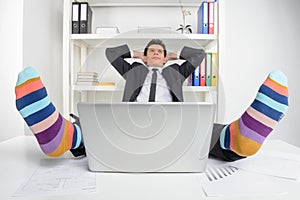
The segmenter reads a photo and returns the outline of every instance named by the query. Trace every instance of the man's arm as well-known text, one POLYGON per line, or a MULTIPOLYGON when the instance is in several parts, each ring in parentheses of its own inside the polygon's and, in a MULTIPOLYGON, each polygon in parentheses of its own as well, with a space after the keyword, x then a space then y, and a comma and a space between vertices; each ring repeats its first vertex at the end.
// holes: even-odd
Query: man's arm
POLYGON ((120 46, 109 48, 106 49, 106 56, 108 60, 111 64, 122 76, 132 68, 132 67, 128 62, 123 59, 127 58, 131 58, 130 50, 129 49, 127 45, 123 45, 121 46, 120 46))
MULTIPOLYGON (((133 49, 132 53, 132 57, 135 58, 140 59, 145 62, 145 57, 143 52, 134 51, 133 49)), ((166 57, 166 61, 175 60, 179 59, 179 58, 178 54, 171 52, 167 54, 166 57)))
POLYGON ((178 54, 171 52, 167 54, 167 61, 172 60, 177 60, 179 58, 178 55, 178 54))
POLYGON ((198 67, 201 63, 205 56, 205 51, 202 49, 197 49, 189 47, 184 46, 180 54, 180 59, 186 60, 194 66, 194 68, 198 67))
POLYGON ((182 50, 179 57, 179 58, 187 61, 180 66, 179 70, 182 75, 186 78, 199 66, 203 60, 205 56, 205 51, 202 49, 197 49, 185 46, 182 50))
POLYGON ((144 56, 143 52, 139 52, 134 50, 132 52, 132 57, 138 59, 144 60, 144 56))

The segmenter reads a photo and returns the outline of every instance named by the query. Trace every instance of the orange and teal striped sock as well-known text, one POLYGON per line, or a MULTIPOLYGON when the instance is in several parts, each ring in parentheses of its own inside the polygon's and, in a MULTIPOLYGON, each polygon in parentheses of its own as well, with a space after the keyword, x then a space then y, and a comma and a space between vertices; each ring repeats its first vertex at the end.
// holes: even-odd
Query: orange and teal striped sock
POLYGON ((15 89, 16 99, 16 105, 17 109, 24 119, 26 123, 34 134, 42 150, 46 155, 56 157, 61 155, 68 150, 79 148, 82 142, 82 137, 80 127, 63 118, 61 114, 56 109, 49 99, 47 93, 46 89, 43 84, 37 71, 31 67, 28 67, 19 73, 15 89))
POLYGON ((272 71, 261 86, 255 99, 251 105, 243 114, 239 119, 224 127, 220 136, 220 144, 223 149, 230 150, 241 156, 247 156, 255 154, 260 148, 264 141, 288 110, 288 85, 286 76, 280 71, 272 71))

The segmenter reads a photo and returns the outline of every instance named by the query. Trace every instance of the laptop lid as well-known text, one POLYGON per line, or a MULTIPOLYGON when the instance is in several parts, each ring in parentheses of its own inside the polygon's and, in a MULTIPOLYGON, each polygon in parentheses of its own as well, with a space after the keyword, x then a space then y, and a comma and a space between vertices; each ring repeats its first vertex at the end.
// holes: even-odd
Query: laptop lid
POLYGON ((209 152, 209 147, 213 123, 215 106, 211 103, 203 102, 191 102, 177 103, 173 102, 161 103, 156 102, 152 103, 122 102, 118 103, 78 103, 78 108, 84 141, 87 153, 89 169, 93 171, 126 172, 203 172, 209 152))

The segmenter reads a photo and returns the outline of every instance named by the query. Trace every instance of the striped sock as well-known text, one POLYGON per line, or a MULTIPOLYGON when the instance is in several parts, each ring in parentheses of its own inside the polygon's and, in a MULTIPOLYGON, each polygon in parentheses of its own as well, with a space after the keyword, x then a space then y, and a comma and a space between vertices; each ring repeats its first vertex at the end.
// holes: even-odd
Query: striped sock
POLYGON ((220 144, 223 149, 230 150, 241 156, 247 156, 255 154, 259 149, 268 135, 269 135, 276 125, 283 117, 288 109, 288 88, 286 76, 280 71, 272 71, 269 75, 263 84, 262 84, 254 101, 251 105, 243 114, 239 119, 224 127, 220 136, 220 144))
POLYGON ((62 117, 62 116, 56 109, 49 99, 46 90, 36 70, 31 67, 26 67, 23 71, 19 73, 17 83, 15 88, 16 100, 16 105, 17 109, 24 119, 26 123, 34 134, 42 150, 46 155, 56 157, 61 155, 69 149, 75 149, 79 147, 82 140, 81 131, 78 125, 74 124, 62 117))

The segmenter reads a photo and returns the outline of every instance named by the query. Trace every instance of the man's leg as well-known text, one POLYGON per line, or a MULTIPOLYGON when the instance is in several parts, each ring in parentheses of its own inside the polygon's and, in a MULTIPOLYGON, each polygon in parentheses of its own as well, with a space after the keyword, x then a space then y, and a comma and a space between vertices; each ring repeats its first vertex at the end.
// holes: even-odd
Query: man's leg
POLYGON ((286 76, 281 71, 272 71, 261 86, 255 99, 251 105, 243 114, 239 119, 226 126, 215 124, 213 130, 213 139, 212 139, 210 155, 216 157, 229 161, 233 161, 239 159, 255 154, 260 148, 264 141, 274 128, 278 122, 282 119, 288 109, 288 88, 286 76))
POLYGON ((68 150, 73 149, 73 155, 77 156, 84 155, 85 153, 82 141, 81 131, 78 119, 74 124, 62 117, 62 116, 56 109, 49 99, 45 88, 36 70, 31 67, 26 67, 23 71, 19 73, 17 83, 15 88, 16 100, 16 105, 17 109, 24 119, 26 123, 34 134, 43 152, 49 156, 59 156, 68 150))
POLYGON ((222 131, 222 129, 227 125, 218 124, 214 124, 213 126, 212 137, 210 147, 210 151, 209 155, 216 158, 221 159, 225 161, 233 161, 241 159, 246 157, 240 156, 233 151, 224 149, 223 150, 220 144, 220 135, 222 131))

